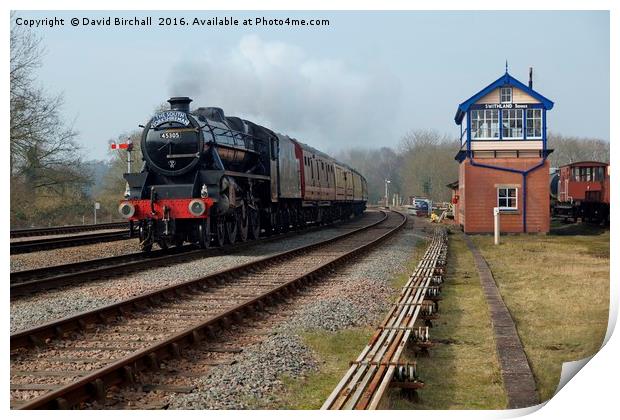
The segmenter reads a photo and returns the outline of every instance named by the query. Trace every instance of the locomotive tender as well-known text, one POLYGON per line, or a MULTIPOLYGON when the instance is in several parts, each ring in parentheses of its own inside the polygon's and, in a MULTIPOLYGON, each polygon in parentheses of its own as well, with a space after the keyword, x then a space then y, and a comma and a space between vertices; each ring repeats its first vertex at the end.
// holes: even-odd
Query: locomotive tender
POLYGON ((149 251, 155 242, 162 248, 187 242, 196 243, 205 248, 211 244, 220 245, 258 238, 262 230, 267 234, 303 227, 310 223, 326 223, 362 214, 366 207, 367 185, 365 178, 352 168, 305 144, 247 120, 226 116, 220 107, 198 108, 190 112, 190 97, 173 97, 168 100, 172 109, 155 114, 144 127, 141 140, 142 157, 144 164, 141 172, 123 174, 128 186, 118 212, 138 228, 141 250, 149 251))

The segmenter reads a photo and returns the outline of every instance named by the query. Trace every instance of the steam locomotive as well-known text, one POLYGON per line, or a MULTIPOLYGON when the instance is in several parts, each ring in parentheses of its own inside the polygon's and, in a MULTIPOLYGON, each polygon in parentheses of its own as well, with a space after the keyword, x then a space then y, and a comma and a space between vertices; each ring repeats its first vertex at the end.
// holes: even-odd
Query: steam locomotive
POLYGON ((119 204, 119 213, 137 229, 142 250, 150 251, 155 243, 164 249, 172 245, 179 246, 186 242, 198 244, 201 248, 257 238, 262 234, 270 234, 304 227, 308 224, 328 223, 363 213, 366 207, 367 183, 364 177, 352 168, 301 142, 244 119, 226 116, 221 108, 203 107, 190 111, 191 98, 186 97, 169 98, 170 109, 155 114, 144 127, 141 139, 143 166, 141 172, 123 174, 127 184, 124 200, 119 204))

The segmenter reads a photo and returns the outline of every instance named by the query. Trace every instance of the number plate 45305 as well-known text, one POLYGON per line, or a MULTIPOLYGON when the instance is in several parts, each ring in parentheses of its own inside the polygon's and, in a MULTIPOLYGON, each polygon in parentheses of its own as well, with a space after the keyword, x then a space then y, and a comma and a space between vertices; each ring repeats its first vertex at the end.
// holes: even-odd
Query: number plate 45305
POLYGON ((176 131, 165 131, 160 134, 160 138, 165 139, 180 139, 181 137, 181 133, 176 131))

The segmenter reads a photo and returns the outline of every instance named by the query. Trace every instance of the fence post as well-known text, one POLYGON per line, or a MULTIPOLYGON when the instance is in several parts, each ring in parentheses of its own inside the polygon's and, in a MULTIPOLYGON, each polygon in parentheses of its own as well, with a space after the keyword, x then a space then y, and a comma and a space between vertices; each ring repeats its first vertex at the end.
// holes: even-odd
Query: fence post
POLYGON ((500 210, 498 207, 494 207, 493 209, 494 223, 494 243, 495 245, 499 245, 500 241, 500 210))

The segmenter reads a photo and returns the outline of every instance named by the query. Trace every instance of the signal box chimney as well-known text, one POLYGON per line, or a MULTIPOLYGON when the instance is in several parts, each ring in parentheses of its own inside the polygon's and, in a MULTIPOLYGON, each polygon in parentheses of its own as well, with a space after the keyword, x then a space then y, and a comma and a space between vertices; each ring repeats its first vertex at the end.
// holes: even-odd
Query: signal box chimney
POLYGON ((529 81, 528 85, 531 90, 533 87, 533 67, 529 67, 529 81))

